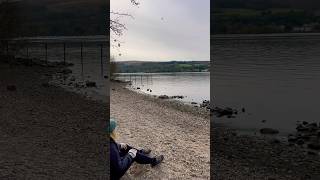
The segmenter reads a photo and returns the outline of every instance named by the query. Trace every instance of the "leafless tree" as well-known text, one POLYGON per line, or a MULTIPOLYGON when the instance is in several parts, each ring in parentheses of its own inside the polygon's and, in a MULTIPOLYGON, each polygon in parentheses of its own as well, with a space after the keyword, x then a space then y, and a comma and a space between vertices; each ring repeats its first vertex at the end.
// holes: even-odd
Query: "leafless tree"
MULTIPOLYGON (((126 26, 121 20, 121 18, 126 17, 134 18, 133 17, 132 15, 128 13, 124 13, 118 12, 110 11, 110 30, 112 34, 111 36, 111 40, 113 41, 112 47, 115 48, 119 47, 121 46, 121 42, 119 42, 118 37, 123 35, 124 31, 127 30, 126 26)), ((138 6, 140 3, 136 0, 130 0, 130 3, 134 6, 138 6)))
POLYGON ((20 18, 19 14, 19 10, 16 1, 11 1, 8 0, 0 2, 0 38, 10 38, 17 35, 18 31, 19 19, 20 18))
POLYGON ((1 46, 0 50, 3 50, 6 45, 6 40, 17 36, 19 35, 19 19, 20 19, 18 7, 16 1, 12 1, 6 0, 4 1, 0 1, 0 48, 1 46))

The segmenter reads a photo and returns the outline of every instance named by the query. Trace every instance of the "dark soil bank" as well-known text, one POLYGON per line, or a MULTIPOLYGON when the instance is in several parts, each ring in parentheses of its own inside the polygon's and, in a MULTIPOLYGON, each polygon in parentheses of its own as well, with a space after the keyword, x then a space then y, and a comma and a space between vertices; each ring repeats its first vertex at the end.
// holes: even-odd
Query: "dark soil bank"
POLYGON ((35 65, 10 65, 0 61, 0 179, 107 179, 107 157, 105 135, 106 120, 109 116, 107 110, 107 105, 103 103, 90 100, 80 95, 70 92, 66 92, 61 88, 52 86, 48 82, 52 74, 59 69, 55 67, 42 67, 35 65))

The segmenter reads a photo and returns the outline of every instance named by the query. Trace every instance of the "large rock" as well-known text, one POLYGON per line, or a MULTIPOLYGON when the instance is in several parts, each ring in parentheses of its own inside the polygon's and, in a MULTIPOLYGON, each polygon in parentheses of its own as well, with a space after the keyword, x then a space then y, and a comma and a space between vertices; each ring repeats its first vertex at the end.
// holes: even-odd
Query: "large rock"
POLYGON ((200 108, 201 107, 209 109, 210 107, 210 101, 206 100, 205 100, 200 104, 200 108))
POLYGON ((157 98, 162 99, 169 99, 169 96, 165 95, 161 95, 157 98))
POLYGON ((45 87, 49 87, 51 85, 47 82, 43 83, 42 82, 42 86, 45 87))
POLYGON ((309 123, 305 121, 303 121, 303 122, 297 125, 296 130, 299 132, 312 132, 310 133, 316 132, 319 128, 317 123, 309 123))
POLYGON ((299 124, 296 128, 297 131, 300 132, 308 131, 308 129, 309 128, 305 127, 305 125, 299 124))
POLYGON ((226 116, 230 116, 234 114, 234 110, 233 109, 228 107, 223 109, 223 108, 216 107, 212 110, 214 114, 218 117, 226 116))
POLYGON ((320 150, 320 143, 318 142, 314 142, 309 144, 308 143, 308 148, 315 150, 320 150))
POLYGON ((278 130, 270 128, 262 128, 261 130, 260 128, 260 133, 263 134, 277 134, 280 132, 278 130))
POLYGON ((86 85, 82 83, 84 82, 77 82, 76 84, 75 82, 75 87, 78 88, 84 88, 85 86, 86 85))
POLYGON ((96 87, 96 82, 90 81, 86 81, 86 86, 89 87, 96 87))
POLYGON ((308 130, 311 131, 317 131, 318 129, 317 123, 311 123, 307 125, 308 130))
POLYGON ((291 134, 288 138, 288 142, 296 142, 298 138, 292 135, 291 134))
POLYGON ((16 91, 16 86, 14 85, 8 85, 7 88, 8 91, 16 91))
POLYGON ((298 139, 296 143, 296 144, 301 145, 302 145, 306 142, 302 139, 298 139))
POLYGON ((71 74, 72 72, 72 70, 68 69, 63 69, 61 72, 61 73, 66 74, 71 74))
POLYGON ((183 99, 185 97, 181 95, 177 95, 175 96, 171 96, 171 98, 176 99, 183 99))

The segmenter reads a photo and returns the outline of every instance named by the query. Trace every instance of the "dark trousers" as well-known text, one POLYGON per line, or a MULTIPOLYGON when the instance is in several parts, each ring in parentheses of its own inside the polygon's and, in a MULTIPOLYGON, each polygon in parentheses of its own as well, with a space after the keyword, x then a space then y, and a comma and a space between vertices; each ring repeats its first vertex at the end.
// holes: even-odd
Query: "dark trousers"
MULTIPOLYGON (((157 159, 149 157, 148 155, 143 153, 141 150, 137 150, 137 153, 135 158, 134 161, 140 164, 150 164, 152 163, 157 159)), ((137 149, 135 148, 134 148, 128 145, 126 150, 121 150, 120 152, 120 156, 122 157, 126 155, 130 149, 137 149)))

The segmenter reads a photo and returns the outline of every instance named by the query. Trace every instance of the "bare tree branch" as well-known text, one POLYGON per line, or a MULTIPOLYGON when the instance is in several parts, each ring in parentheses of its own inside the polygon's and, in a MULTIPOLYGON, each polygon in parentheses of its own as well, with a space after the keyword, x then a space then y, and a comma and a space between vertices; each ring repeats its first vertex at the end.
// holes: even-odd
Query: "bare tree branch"
POLYGON ((130 14, 126 13, 122 13, 116 12, 111 11, 110 14, 121 16, 126 16, 130 17, 134 19, 134 17, 130 14))
MULTIPOLYGON (((111 47, 117 49, 119 53, 118 55, 121 56, 121 53, 120 53, 118 48, 121 46, 122 42, 120 42, 117 38, 123 35, 124 31, 126 31, 127 30, 126 25, 122 22, 119 20, 123 17, 129 17, 133 19, 135 18, 130 14, 129 13, 125 13, 110 11, 110 15, 112 15, 115 17, 110 17, 110 29, 116 37, 115 37, 111 35, 111 40, 113 40, 113 43, 111 43, 111 47), (116 44, 116 45, 113 44, 117 43, 116 44)), ((138 6, 140 3, 136 0, 130 0, 130 1, 134 6, 138 6)))
POLYGON ((131 0, 131 3, 134 5, 138 6, 140 3, 136 0, 131 0))
POLYGON ((123 31, 127 29, 125 25, 121 23, 120 23, 118 19, 114 19, 116 20, 110 20, 110 28, 117 36, 121 36, 123 33, 123 31))
MULTIPOLYGON (((129 17, 134 18, 131 14, 127 13, 123 13, 111 11, 110 12, 111 15, 115 15, 118 17, 112 18, 111 16, 110 23, 110 29, 115 35, 119 36, 123 35, 123 31, 127 30, 125 24, 120 22, 120 17, 129 17)), ((130 0, 130 1, 134 6, 138 6, 140 3, 136 0, 130 0)))

